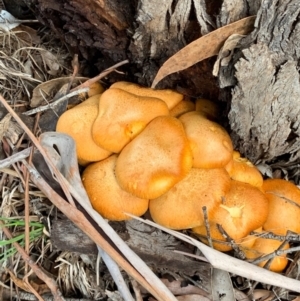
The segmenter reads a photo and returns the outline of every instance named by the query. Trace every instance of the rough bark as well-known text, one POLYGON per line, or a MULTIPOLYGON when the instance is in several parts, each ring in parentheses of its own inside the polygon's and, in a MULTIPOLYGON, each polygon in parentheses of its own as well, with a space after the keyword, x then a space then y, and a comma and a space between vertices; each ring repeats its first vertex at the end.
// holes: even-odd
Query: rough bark
MULTIPOLYGON (((98 72, 124 59, 129 59, 131 63, 123 68, 125 75, 122 76, 115 74, 108 79, 108 83, 120 78, 137 82, 150 86, 152 81, 161 65, 172 55, 188 43, 215 28, 215 17, 220 5, 221 0, 207 1, 189 0, 182 1, 172 0, 158 1, 134 0, 120 2, 116 0, 81 0, 63 1, 55 0, 51 1, 45 0, 23 0, 29 5, 41 22, 52 28, 57 35, 69 48, 72 53, 79 53, 89 67, 90 71, 98 72)), ((174 75, 162 82, 161 87, 173 87, 191 96, 200 96, 214 99, 218 98, 219 91, 216 80, 211 73, 213 60, 208 60, 180 74, 174 75)))
POLYGON ((300 129, 299 118, 300 108, 299 104, 300 94, 299 71, 298 72, 300 45, 299 24, 300 9, 298 1, 278 1, 264 0, 257 15, 255 30, 247 37, 241 41, 232 58, 221 70, 219 74, 220 86, 225 87, 233 86, 229 118, 234 144, 244 154, 253 161, 266 162, 270 163, 279 162, 283 165, 290 165, 292 169, 299 163, 300 149, 300 129))

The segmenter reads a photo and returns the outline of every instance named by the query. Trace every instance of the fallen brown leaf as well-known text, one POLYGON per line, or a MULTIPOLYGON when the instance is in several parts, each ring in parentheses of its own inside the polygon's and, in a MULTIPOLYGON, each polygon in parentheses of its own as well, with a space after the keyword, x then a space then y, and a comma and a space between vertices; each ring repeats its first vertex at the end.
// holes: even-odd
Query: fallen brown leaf
POLYGON ((233 34, 238 34, 242 35, 247 34, 252 31, 254 27, 254 23, 256 16, 251 16, 220 28, 205 35, 194 41, 186 46, 171 57, 165 62, 159 70, 152 84, 153 89, 162 79, 171 74, 177 72, 181 71, 188 68, 197 63, 205 59, 213 56, 218 54, 225 40, 233 34))
POLYGON ((200 288, 190 284, 185 286, 182 286, 182 281, 178 280, 170 281, 166 279, 161 279, 161 280, 169 289, 173 294, 177 296, 180 295, 192 295, 203 296, 207 297, 210 295, 209 294, 200 288))

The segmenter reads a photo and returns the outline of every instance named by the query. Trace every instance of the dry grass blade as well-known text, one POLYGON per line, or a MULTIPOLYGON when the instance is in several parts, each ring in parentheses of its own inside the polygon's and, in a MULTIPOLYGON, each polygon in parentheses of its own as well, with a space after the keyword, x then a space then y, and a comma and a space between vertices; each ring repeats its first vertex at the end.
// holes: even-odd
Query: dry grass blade
POLYGON ((181 71, 188 68, 197 63, 205 59, 213 56, 218 54, 223 44, 228 37, 233 34, 247 34, 253 30, 254 20, 255 22, 255 16, 251 16, 243 19, 220 28, 206 35, 205 35, 189 44, 179 51, 166 61, 163 65, 159 70, 152 84, 153 89, 162 79, 171 74, 177 72, 181 71))
POLYGON ((300 281, 292 279, 270 271, 264 269, 246 262, 240 260, 215 250, 196 240, 186 235, 176 231, 168 229, 153 222, 136 217, 130 214, 127 214, 134 218, 147 224, 162 230, 188 243, 197 247, 203 254, 214 268, 218 268, 237 275, 256 281, 275 286, 287 289, 296 292, 300 292, 300 281))

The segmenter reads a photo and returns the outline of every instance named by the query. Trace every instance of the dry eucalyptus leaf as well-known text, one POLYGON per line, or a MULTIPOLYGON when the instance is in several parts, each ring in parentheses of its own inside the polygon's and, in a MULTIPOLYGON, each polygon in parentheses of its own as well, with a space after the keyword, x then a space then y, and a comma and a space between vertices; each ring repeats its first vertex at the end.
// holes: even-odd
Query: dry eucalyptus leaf
POLYGON ((235 300, 235 296, 233 288, 231 279, 229 273, 226 271, 214 268, 212 272, 212 286, 211 284, 212 290, 212 297, 213 301, 230 301, 235 300))
POLYGON ((60 66, 58 62, 58 60, 56 56, 49 51, 42 49, 40 49, 40 53, 42 57, 45 64, 49 68, 48 73, 51 75, 55 76, 59 70, 60 66))
POLYGON ((243 292, 241 290, 235 289, 234 288, 235 300, 238 301, 251 301, 249 297, 243 292))
POLYGON ((262 300, 265 301, 272 301, 275 296, 273 292, 268 290, 262 289, 255 289, 253 293, 253 299, 258 301, 262 300))
MULTIPOLYGON (((44 99, 51 100, 54 96, 62 87, 64 85, 69 83, 71 79, 71 77, 60 77, 62 78, 57 78, 43 83, 34 88, 31 100, 30 101, 30 106, 34 108, 37 107, 41 105, 46 105, 47 103, 44 99), (49 98, 50 95, 50 99, 49 98)), ((74 84, 78 83, 79 84, 87 80, 87 78, 83 77, 78 77, 74 79, 74 84)))
POLYGON ((0 121, 0 141, 1 141, 5 134, 9 126, 11 118, 11 114, 6 114, 0 121))
POLYGON ((216 76, 218 75, 220 66, 227 66, 231 59, 233 54, 233 51, 236 47, 239 42, 246 35, 234 34, 233 34, 226 40, 218 55, 218 56, 213 68, 213 75, 216 76))
POLYGON ((33 44, 36 45, 41 43, 41 39, 36 30, 30 27, 20 24, 20 25, 12 30, 17 36, 18 38, 31 45, 33 44))
POLYGON ((179 51, 166 61, 163 65, 159 70, 152 84, 153 89, 162 79, 171 74, 177 72, 181 71, 188 68, 197 63, 205 59, 213 56, 218 54, 225 40, 229 38, 233 34, 237 34, 244 35, 250 33, 254 27, 255 16, 251 16, 243 19, 220 28, 208 34, 203 36, 189 44, 179 51))
POLYGON ((188 284, 190 285, 183 286, 182 281, 178 280, 170 281, 167 279, 161 279, 161 280, 169 289, 173 294, 177 296, 180 295, 192 295, 203 296, 208 297, 208 293, 207 293, 203 290, 200 288, 193 285, 188 284))

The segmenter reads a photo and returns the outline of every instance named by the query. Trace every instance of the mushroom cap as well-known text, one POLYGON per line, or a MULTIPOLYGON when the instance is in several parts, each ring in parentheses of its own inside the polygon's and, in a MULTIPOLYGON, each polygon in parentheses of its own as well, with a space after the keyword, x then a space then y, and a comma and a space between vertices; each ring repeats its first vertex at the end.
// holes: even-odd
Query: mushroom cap
POLYGON ((195 109, 195 105, 192 101, 188 100, 183 100, 179 102, 174 108, 170 110, 170 115, 177 118, 183 114, 188 113, 186 112, 194 111, 195 109))
POLYGON ((86 100, 91 97, 95 95, 102 94, 105 90, 103 86, 98 82, 94 82, 96 83, 93 83, 89 86, 89 90, 87 92, 83 92, 78 95, 79 100, 83 101, 86 100))
MULTIPOLYGON (((212 241, 213 248, 222 252, 226 252, 232 250, 232 248, 229 243, 225 243, 226 241, 225 237, 222 235, 218 228, 217 224, 214 222, 210 221, 209 224, 210 228, 209 230, 212 241)), ((208 245, 207 233, 206 229, 205 224, 203 224, 199 226, 192 229, 192 232, 196 234, 202 242, 208 245)))
POLYGON ((203 211, 202 207, 206 205, 208 216, 210 216, 211 211, 215 208, 217 204, 221 202, 221 197, 226 193, 230 186, 230 179, 228 173, 223 169, 200 169, 192 168, 188 175, 182 180, 174 186, 167 192, 158 198, 150 200, 149 205, 150 214, 155 222, 168 228, 179 230, 191 228, 200 225, 204 222, 203 211))
POLYGON ((76 150, 79 164, 86 165, 87 163, 102 160, 110 156, 111 152, 104 149, 98 146, 94 141, 92 137, 92 127, 93 123, 97 116, 98 112, 98 107, 99 103, 100 95, 95 95, 76 106, 71 109, 66 111, 62 114, 58 120, 56 127, 56 131, 70 135, 75 141, 76 145, 76 150))
POLYGON ((220 205, 215 209, 211 220, 220 225, 230 237, 236 241, 248 235, 252 231, 262 226, 266 221, 268 213, 268 201, 265 195, 257 188, 249 184, 237 181, 231 180, 231 185, 229 190, 225 195, 220 205))
POLYGON ((91 97, 98 94, 102 94, 105 90, 103 86, 98 82, 96 82, 92 84, 89 87, 88 96, 91 97))
MULTIPOLYGON (((257 238, 259 237, 258 234, 251 234, 241 239, 236 241, 236 244, 238 244, 240 248, 246 249, 244 248, 251 249, 254 244, 257 238)), ((263 232, 263 231, 262 227, 258 227, 260 228, 254 230, 254 232, 259 233, 263 232)))
POLYGON ((183 114, 178 118, 183 124, 187 137, 190 143, 194 158, 193 167, 200 168, 219 168, 223 167, 232 159, 233 147, 230 137, 224 128, 220 125, 203 117, 199 112, 194 111, 183 114))
POLYGON ((263 184, 263 189, 267 198, 269 202, 269 213, 266 221, 263 227, 264 229, 281 235, 285 235, 288 230, 300 233, 300 222, 299 218, 300 214, 300 191, 298 187, 292 183, 288 181, 281 179, 266 179, 263 184))
POLYGON ((201 98, 199 99, 197 99, 195 103, 195 111, 197 111, 199 112, 208 119, 213 120, 218 120, 220 115, 220 109, 218 105, 214 102, 210 100, 201 98))
MULTIPOLYGON (((281 244, 282 242, 277 240, 262 238, 263 237, 258 237, 255 241, 254 245, 250 248, 241 248, 244 252, 247 259, 255 259, 265 255, 267 255, 277 250, 281 244)), ((270 270, 274 272, 282 272, 288 264, 288 260, 286 254, 281 254, 283 255, 276 256, 274 257, 270 266, 270 270)), ((258 265, 262 267, 267 263, 267 261, 263 261, 258 264, 258 265)), ((286 244, 283 248, 283 250, 285 250, 289 248, 289 244, 286 244)))
POLYGON ((103 93, 100 100, 98 115, 94 122, 92 129, 92 135, 96 144, 114 153, 119 153, 127 143, 140 133, 151 120, 158 116, 165 115, 169 115, 169 111, 167 105, 161 99, 150 97, 138 96, 121 89, 114 88, 110 88, 103 93))
POLYGON ((118 158, 116 166, 116 177, 121 187, 125 190, 139 197, 152 199, 160 196, 166 192, 172 187, 186 176, 192 167, 192 154, 182 124, 178 119, 168 116, 161 116, 153 119, 137 137, 124 147, 118 158))
POLYGON ((116 179, 114 171, 117 158, 117 155, 113 155, 108 158, 99 162, 93 163, 87 166, 82 175, 82 181, 94 209, 98 212, 105 218, 115 221, 118 221, 130 219, 130 217, 123 212, 130 213, 137 216, 143 215, 148 209, 148 200, 139 198, 121 189, 116 179))
POLYGON ((113 84, 110 88, 116 88, 121 89, 139 96, 151 97, 158 98, 164 101, 167 105, 169 109, 170 110, 176 106, 184 97, 183 95, 173 90, 169 89, 156 90, 151 88, 145 87, 140 86, 140 85, 124 81, 120 81, 113 84))
MULTIPOLYGON (((233 180, 239 181, 250 184, 256 187, 261 188, 263 184, 263 178, 259 170, 246 158, 241 157, 237 155, 234 155, 232 161, 228 163, 225 167, 230 176, 233 180)), ((236 151, 233 152, 236 153, 236 151)))

